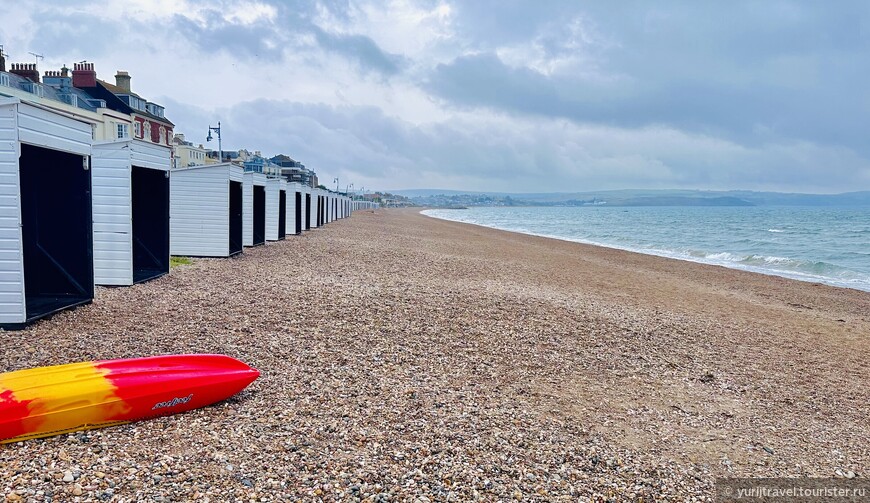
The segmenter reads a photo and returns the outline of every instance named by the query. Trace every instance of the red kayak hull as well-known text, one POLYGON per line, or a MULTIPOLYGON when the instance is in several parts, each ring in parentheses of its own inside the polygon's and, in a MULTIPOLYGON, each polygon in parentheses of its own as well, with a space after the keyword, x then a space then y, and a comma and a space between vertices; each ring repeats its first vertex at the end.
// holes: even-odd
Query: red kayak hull
POLYGON ((117 360, 106 360, 36 368, 0 374, 0 443, 5 443, 118 424, 178 413, 206 406, 228 398, 242 390, 259 376, 259 372, 240 361, 224 355, 202 354, 188 354, 117 360))

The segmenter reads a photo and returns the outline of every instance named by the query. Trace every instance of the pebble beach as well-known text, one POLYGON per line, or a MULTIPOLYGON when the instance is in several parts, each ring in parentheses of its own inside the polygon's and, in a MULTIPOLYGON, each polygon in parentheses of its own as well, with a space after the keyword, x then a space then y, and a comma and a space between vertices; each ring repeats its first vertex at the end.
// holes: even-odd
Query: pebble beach
POLYGON ((237 396, 213 406, 170 417, 0 446, 0 495, 8 501, 460 501, 469 500, 602 501, 712 501, 716 477, 867 477, 870 457, 870 293, 438 220, 410 208, 354 212, 353 217, 225 259, 196 259, 161 278, 127 288, 98 288, 94 303, 43 320, 20 332, 0 332, 0 372, 79 361, 183 353, 222 353, 260 369, 261 377, 237 396))

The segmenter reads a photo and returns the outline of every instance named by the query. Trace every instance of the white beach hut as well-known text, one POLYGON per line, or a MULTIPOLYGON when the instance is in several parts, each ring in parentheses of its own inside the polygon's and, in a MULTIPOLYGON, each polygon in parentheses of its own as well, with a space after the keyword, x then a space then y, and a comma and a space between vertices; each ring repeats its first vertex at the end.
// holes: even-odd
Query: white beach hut
POLYGON ((300 231, 299 226, 301 223, 301 199, 298 184, 288 182, 286 185, 286 212, 285 235, 297 235, 300 231))
POLYGON ((319 195, 319 207, 320 211, 319 220, 319 226, 323 226, 327 223, 326 214, 327 202, 326 204, 327 196, 327 192, 321 189, 319 195))
POLYGON ((308 215, 308 220, 307 229, 315 229, 319 226, 320 212, 320 189, 312 188, 310 191, 310 201, 308 207, 309 210, 308 215))
POLYGON ((243 168, 230 162, 176 169, 170 179, 170 251, 174 256, 228 257, 242 252, 243 216, 242 196, 243 168))
POLYGON ((280 211, 279 216, 279 239, 285 239, 288 234, 294 234, 293 227, 294 223, 292 221, 295 201, 292 194, 288 188, 288 182, 282 176, 279 180, 280 198, 279 207, 280 211))
POLYGON ((286 221, 286 192, 285 194, 286 181, 282 178, 268 178, 266 182, 266 241, 277 241, 285 238, 284 228, 286 221))
POLYGON ((308 206, 308 216, 306 226, 307 230, 309 230, 317 227, 318 201, 318 194, 319 190, 314 188, 310 188, 308 192, 309 199, 308 206))
POLYGON ((266 240, 267 199, 266 190, 267 178, 265 174, 256 172, 244 172, 243 195, 244 221, 244 246, 256 246, 264 244, 266 240))
POLYGON ((94 294, 91 181, 90 160, 92 144, 92 125, 39 105, 23 102, 16 98, 0 98, 0 279, 0 328, 15 329, 61 310, 91 302, 94 294))
POLYGON ((311 188, 308 186, 300 184, 302 209, 301 210, 301 230, 304 231, 310 230, 310 219, 312 203, 311 202, 311 188))
POLYGON ((288 234, 301 234, 304 229, 305 215, 305 209, 304 205, 305 199, 305 193, 302 185, 296 182, 288 183, 288 201, 292 201, 293 212, 288 210, 288 225, 287 230, 288 234))
POLYGON ((169 272, 169 203, 171 152, 168 147, 134 139, 94 144, 92 156, 94 269, 95 283, 101 285, 130 285, 158 277, 169 272))

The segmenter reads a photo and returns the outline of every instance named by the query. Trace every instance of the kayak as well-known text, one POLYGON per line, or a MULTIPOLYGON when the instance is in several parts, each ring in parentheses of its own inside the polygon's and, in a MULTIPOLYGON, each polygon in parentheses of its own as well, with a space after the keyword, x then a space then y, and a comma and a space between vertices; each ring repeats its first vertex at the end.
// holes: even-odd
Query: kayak
POLYGON ((179 413, 206 406, 228 398, 241 391, 259 376, 259 371, 238 360, 224 355, 208 354, 186 354, 75 363, 0 373, 0 444, 127 423, 140 420, 179 413))

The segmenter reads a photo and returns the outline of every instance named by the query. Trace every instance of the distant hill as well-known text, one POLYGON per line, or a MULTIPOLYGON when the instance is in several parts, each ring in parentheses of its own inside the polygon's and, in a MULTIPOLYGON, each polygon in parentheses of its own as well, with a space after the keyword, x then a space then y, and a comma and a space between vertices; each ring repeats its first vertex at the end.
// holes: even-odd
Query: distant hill
POLYGON ((612 206, 870 206, 870 191, 854 192, 838 194, 809 194, 743 191, 708 191, 675 189, 671 190, 633 189, 581 192, 539 193, 515 193, 426 189, 391 191, 410 198, 428 199, 439 196, 451 198, 458 196, 468 196, 497 198, 510 198, 515 204, 538 205, 574 205, 583 201, 612 206))
POLYGON ((724 206, 757 206, 753 203, 736 197, 684 197, 676 196, 666 197, 643 197, 630 199, 618 200, 607 203, 611 206, 724 206))

